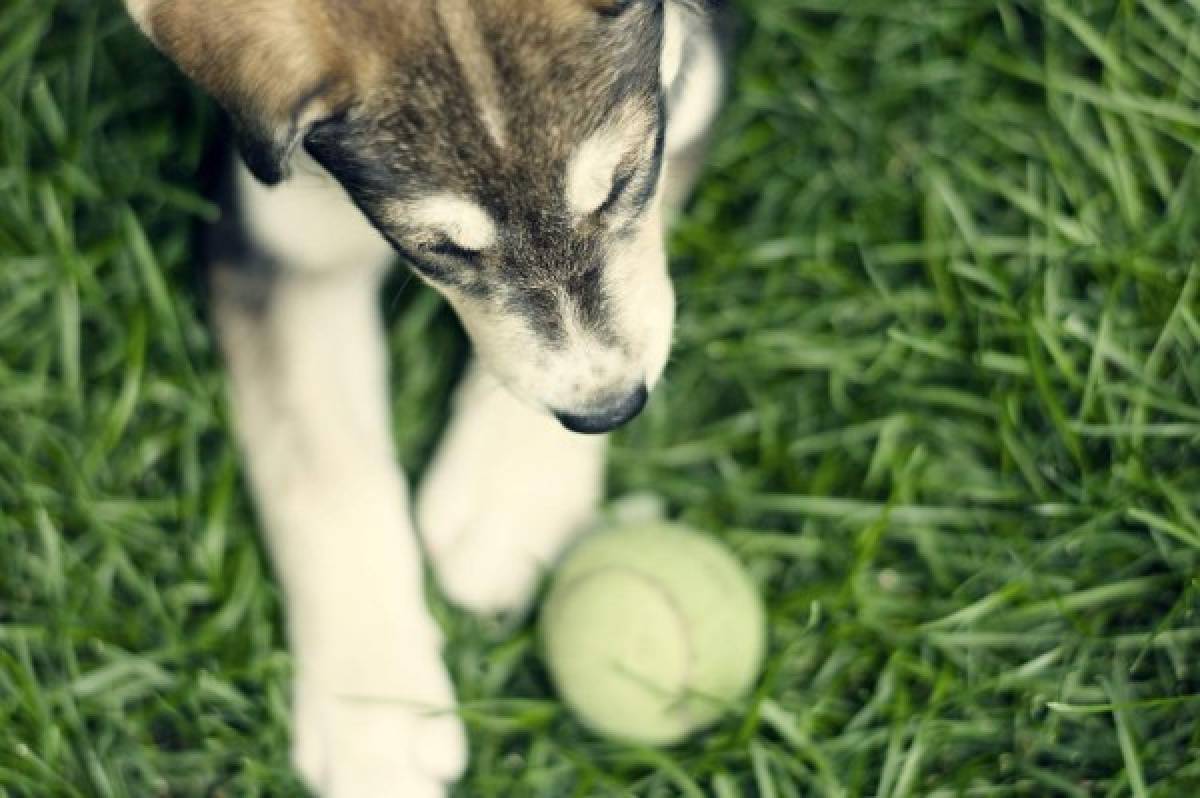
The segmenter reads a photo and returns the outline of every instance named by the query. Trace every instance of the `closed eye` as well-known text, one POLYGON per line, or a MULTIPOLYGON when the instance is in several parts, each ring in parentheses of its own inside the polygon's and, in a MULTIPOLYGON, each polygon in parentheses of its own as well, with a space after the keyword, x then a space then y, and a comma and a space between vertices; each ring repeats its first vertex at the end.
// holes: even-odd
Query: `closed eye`
POLYGON ((609 194, 593 213, 597 216, 607 215, 619 203, 626 193, 633 180, 636 171, 632 168, 628 168, 620 171, 616 174, 609 194))
POLYGON ((418 244, 414 246, 407 246, 394 236, 385 232, 385 237, 400 254, 421 274, 435 281, 442 282, 453 282, 455 271, 450 261, 457 261, 461 263, 474 264, 483 253, 478 250, 473 250, 459 246, 449 239, 442 239, 429 244, 418 244))
POLYGON ((407 239, 413 259, 422 261, 429 269, 443 272, 452 271, 456 265, 473 265, 498 241, 498 229, 493 219, 482 205, 469 198, 450 193, 434 193, 418 199, 397 201, 388 207, 386 220, 407 239))
POLYGON ((426 247, 422 247, 422 252, 443 257, 453 258, 471 263, 477 261, 482 254, 482 250, 463 247, 448 238, 443 237, 426 247))

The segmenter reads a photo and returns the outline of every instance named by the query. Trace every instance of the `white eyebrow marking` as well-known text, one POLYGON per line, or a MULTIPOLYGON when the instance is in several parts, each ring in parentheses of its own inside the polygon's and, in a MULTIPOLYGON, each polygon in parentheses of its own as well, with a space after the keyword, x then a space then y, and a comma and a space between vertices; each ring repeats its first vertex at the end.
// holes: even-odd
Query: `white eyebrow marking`
POLYGON ((568 207, 575 216, 581 217, 597 210, 607 199, 613 187, 617 170, 622 160, 636 150, 643 153, 652 140, 654 118, 650 109, 635 100, 615 109, 601 128, 582 142, 571 157, 566 167, 565 186, 568 207))
POLYGON ((489 55, 488 49, 471 6, 471 0, 439 0, 436 7, 438 16, 445 31, 453 54, 460 67, 486 131, 496 146, 502 148, 506 147, 506 129, 504 117, 500 110, 501 98, 497 80, 496 67, 489 55))
POLYGON ((626 151, 627 142, 610 127, 606 127, 591 136, 582 143, 570 159, 566 173, 566 195, 568 206, 573 214, 581 216, 594 212, 603 204, 611 191, 616 170, 626 151))
POLYGON ((444 234, 458 246, 470 250, 485 250, 495 243, 497 232, 495 224, 486 211, 474 202, 452 194, 437 194, 412 202, 399 203, 393 211, 395 218, 405 224, 434 229, 444 234))

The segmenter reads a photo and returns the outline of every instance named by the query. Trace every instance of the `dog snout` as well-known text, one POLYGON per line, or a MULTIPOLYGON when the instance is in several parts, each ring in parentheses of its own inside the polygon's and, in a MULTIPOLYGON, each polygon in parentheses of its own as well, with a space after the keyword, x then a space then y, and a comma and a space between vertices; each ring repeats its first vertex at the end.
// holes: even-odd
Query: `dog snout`
POLYGON ((621 426, 636 417, 646 405, 649 393, 645 383, 640 383, 633 391, 613 399, 594 405, 581 412, 556 410, 554 414, 563 426, 573 432, 584 434, 600 434, 609 432, 621 426))

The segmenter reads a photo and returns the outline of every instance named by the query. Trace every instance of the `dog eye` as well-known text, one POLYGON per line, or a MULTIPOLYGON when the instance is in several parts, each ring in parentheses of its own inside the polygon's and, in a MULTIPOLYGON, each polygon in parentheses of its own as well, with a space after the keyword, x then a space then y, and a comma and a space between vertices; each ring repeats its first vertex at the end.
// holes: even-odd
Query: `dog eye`
POLYGON ((616 174, 610 191, 607 197, 593 213, 597 216, 607 215, 622 199, 632 182, 636 171, 632 169, 625 169, 616 174))
POLYGON ((422 250, 426 253, 443 257, 452 258, 472 263, 478 260, 482 253, 481 250, 466 248, 457 244, 449 238, 441 238, 422 250))
POLYGON ((417 243, 413 245, 406 245, 393 236, 385 234, 387 238, 413 269, 427 278, 436 282, 453 283, 455 270, 452 261, 461 263, 474 264, 482 252, 459 246, 447 238, 428 243, 417 243))

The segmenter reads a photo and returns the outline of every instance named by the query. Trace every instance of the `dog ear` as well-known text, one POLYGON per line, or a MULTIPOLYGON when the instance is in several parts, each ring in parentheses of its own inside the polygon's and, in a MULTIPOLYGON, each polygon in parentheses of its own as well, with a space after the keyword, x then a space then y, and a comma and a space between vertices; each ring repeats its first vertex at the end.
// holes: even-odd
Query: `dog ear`
POLYGON ((241 153, 251 172, 267 185, 278 183, 285 177, 290 156, 313 122, 336 112, 349 96, 348 82, 331 42, 331 31, 317 4, 296 0, 125 0, 134 19, 152 42, 231 113, 241 153))

